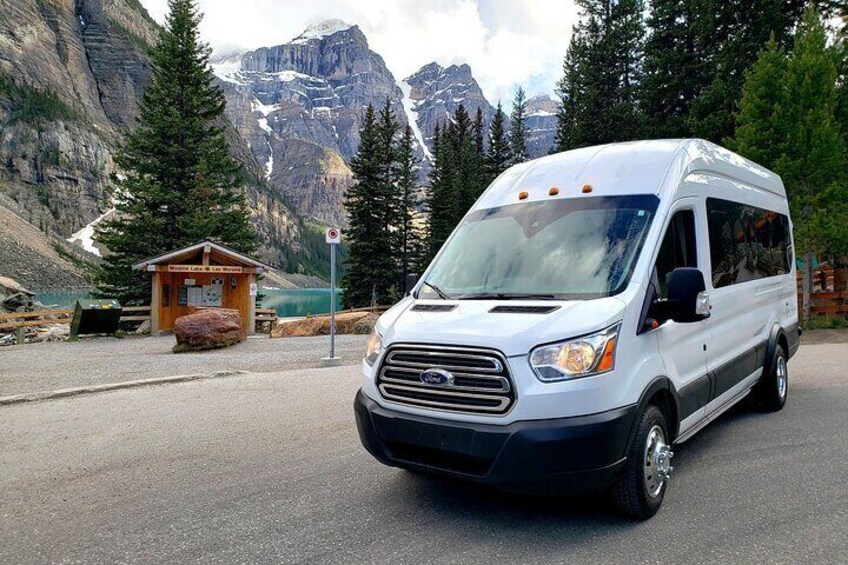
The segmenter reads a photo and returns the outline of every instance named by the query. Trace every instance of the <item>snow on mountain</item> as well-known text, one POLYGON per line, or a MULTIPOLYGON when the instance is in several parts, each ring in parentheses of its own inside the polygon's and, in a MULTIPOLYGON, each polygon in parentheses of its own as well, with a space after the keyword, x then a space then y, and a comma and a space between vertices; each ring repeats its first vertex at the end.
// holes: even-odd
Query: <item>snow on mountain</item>
POLYGON ((110 209, 82 228, 73 234, 67 241, 71 243, 79 243, 85 251, 89 252, 99 257, 101 254, 100 250, 96 247, 94 240, 95 230, 97 225, 106 219, 115 212, 115 207, 110 209))
POLYGON ((489 123, 495 110, 486 99, 469 66, 466 64, 444 67, 434 62, 423 67, 404 81, 409 88, 409 93, 404 97, 414 104, 417 124, 425 141, 432 143, 432 136, 437 124, 443 124, 452 120, 452 116, 461 103, 473 118, 479 107, 483 112, 485 122, 489 123))
POLYGON ((433 161, 433 155, 426 143, 418 123, 418 113, 416 109, 416 103, 411 97, 412 86, 404 81, 399 81, 398 85, 403 93, 402 103, 409 124, 418 145, 422 150, 429 161, 433 161))
MULTIPOLYGON (((432 159, 432 138, 436 123, 448 123, 461 103, 473 118, 479 107, 487 124, 495 113, 467 64, 444 66, 432 62, 404 80, 397 80, 386 66, 381 56, 370 49, 366 38, 358 26, 338 20, 329 20, 311 26, 289 43, 221 57, 213 61, 212 68, 227 99, 227 116, 248 144, 268 183, 300 214, 328 223, 344 223, 343 194, 353 180, 348 164, 358 148, 364 107, 371 103, 378 111, 388 100, 402 127, 411 126, 422 167, 419 180, 423 185, 432 159)), ((547 97, 531 98, 528 112, 529 150, 532 156, 547 154, 553 143, 556 105, 547 97)))
POLYGON ((382 107, 388 97, 396 116, 405 127, 408 113, 402 104, 403 94, 381 56, 370 49, 366 38, 359 28, 335 19, 312 26, 290 43, 258 49, 232 57, 223 57, 213 61, 213 70, 227 99, 227 116, 249 143, 256 162, 265 164, 265 176, 275 191, 291 203, 298 213, 328 223, 344 222, 343 195, 351 180, 351 173, 346 164, 357 150, 364 106, 370 103, 376 108, 382 107))
POLYGON ((540 95, 530 98, 527 102, 527 108, 526 121, 528 154, 533 157, 547 155, 555 147, 555 142, 558 104, 550 96, 544 95, 540 95))
POLYGON ((291 41, 292 44, 305 43, 312 40, 319 40, 339 32, 348 30, 353 26, 339 19, 331 19, 308 26, 304 32, 291 41))

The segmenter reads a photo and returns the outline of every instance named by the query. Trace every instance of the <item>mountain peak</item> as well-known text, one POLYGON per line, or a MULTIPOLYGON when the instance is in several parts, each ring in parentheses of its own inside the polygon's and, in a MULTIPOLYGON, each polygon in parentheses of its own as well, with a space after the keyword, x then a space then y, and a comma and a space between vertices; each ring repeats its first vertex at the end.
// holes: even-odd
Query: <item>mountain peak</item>
POLYGON ((304 43, 313 40, 319 40, 336 33, 348 30, 355 26, 347 23, 339 19, 330 19, 309 25, 306 30, 294 39, 291 43, 304 43))

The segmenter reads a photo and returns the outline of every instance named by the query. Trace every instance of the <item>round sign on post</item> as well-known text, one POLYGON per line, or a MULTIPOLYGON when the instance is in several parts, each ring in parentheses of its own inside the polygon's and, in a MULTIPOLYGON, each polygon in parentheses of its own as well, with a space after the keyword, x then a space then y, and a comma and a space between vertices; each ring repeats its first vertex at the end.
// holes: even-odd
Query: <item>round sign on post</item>
POLYGON ((331 244, 339 244, 341 239, 341 234, 339 229, 330 227, 326 231, 326 243, 331 244))
POLYGON ((336 247, 340 244, 341 238, 340 229, 331 227, 326 229, 326 242, 330 247, 330 350, 329 357, 321 358, 321 365, 325 367, 337 366, 341 364, 341 359, 335 355, 335 317, 336 295, 336 247))

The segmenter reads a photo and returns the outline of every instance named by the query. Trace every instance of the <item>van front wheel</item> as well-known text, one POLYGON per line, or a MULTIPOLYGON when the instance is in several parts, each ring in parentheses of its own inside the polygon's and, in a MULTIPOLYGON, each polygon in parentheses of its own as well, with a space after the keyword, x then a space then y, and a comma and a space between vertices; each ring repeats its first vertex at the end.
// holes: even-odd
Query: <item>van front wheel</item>
POLYGON ((671 451, 670 436, 665 418, 661 410, 653 405, 649 405, 639 418, 635 436, 629 452, 626 463, 621 475, 613 486, 612 492, 615 504, 619 511, 629 517, 640 520, 645 520, 656 514, 662 504, 669 476, 671 471, 670 460, 673 455, 671 451))

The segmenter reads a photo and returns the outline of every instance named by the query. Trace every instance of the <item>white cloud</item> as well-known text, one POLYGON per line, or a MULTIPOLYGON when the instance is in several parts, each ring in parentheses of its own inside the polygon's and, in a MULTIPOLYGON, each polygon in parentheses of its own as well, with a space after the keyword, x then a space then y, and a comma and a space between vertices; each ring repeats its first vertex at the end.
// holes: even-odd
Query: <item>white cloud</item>
MULTIPOLYGON (((203 37, 219 52, 276 45, 287 42, 299 34, 311 23, 336 17, 360 26, 367 37, 371 48, 382 55, 391 71, 401 80, 433 60, 441 64, 468 63, 492 104, 501 99, 507 104, 515 87, 520 84, 531 94, 552 92, 561 72, 561 65, 578 11, 572 0, 429 0, 425 3, 417 0, 240 0, 199 0, 198 5, 205 16, 202 28, 203 37)), ((164 18, 167 0, 141 0, 153 17, 160 21, 164 18)))

